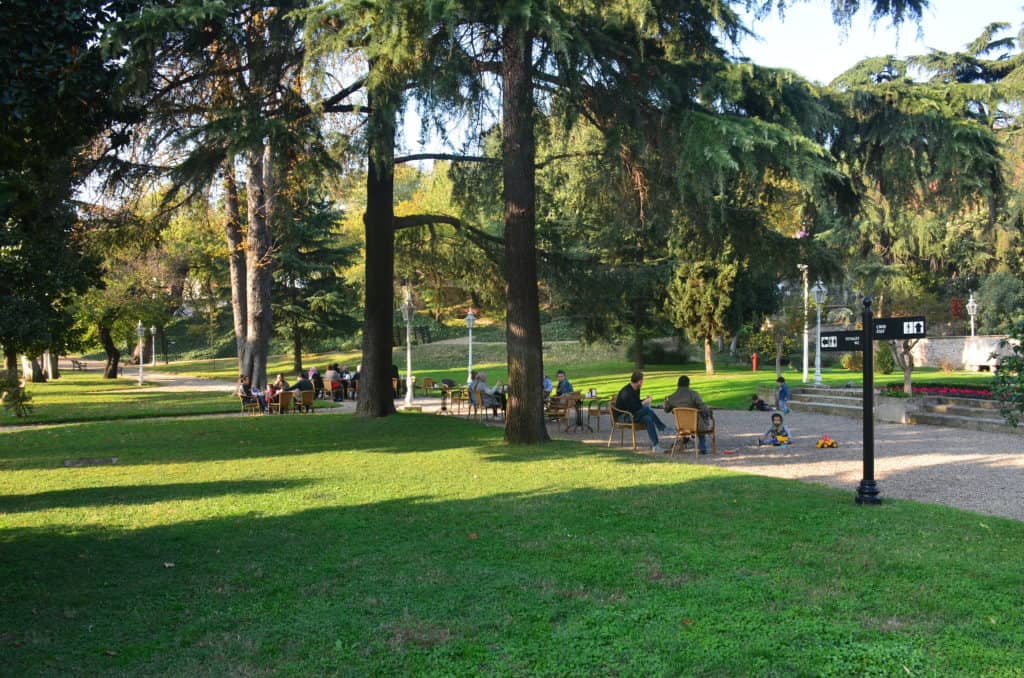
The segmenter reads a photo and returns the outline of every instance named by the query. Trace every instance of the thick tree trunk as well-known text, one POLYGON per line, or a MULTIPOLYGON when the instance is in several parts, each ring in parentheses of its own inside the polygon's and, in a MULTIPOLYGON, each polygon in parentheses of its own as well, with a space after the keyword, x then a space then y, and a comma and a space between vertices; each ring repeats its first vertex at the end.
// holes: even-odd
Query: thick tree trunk
POLYGON ((44 370, 48 379, 60 379, 59 361, 59 357, 55 352, 47 351, 44 355, 44 370))
POLYGON ((224 184, 226 213, 225 233, 229 257, 231 300, 238 363, 240 374, 244 367, 247 336, 247 292, 246 259, 236 178, 233 163, 229 160, 225 167, 224 184))
POLYGON ((27 356, 22 356, 22 369, 26 376, 26 380, 32 383, 42 383, 46 381, 40 362, 37 358, 30 358, 27 356))
POLYGON ((715 375, 713 341, 711 337, 707 336, 704 340, 704 349, 705 371, 707 375, 715 375))
POLYGON ((738 346, 738 340, 739 338, 738 333, 732 335, 730 342, 729 348, 729 352, 731 356, 735 356, 737 354, 738 346))
POLYGON ((106 355, 106 362, 103 376, 107 379, 115 379, 118 375, 118 365, 120 358, 120 353, 112 337, 110 328, 103 325, 99 325, 98 330, 99 339, 106 355))
POLYGON ((391 381, 393 335, 394 277, 394 180, 393 169, 395 124, 395 101, 384 92, 375 91, 370 93, 368 130, 371 141, 367 175, 367 203, 364 215, 365 243, 365 292, 362 352, 362 370, 356 413, 361 416, 382 417, 395 413, 394 396, 391 381))
POLYGON ((246 323, 246 340, 242 373, 248 375, 253 386, 263 389, 267 385, 266 372, 272 321, 271 295, 274 258, 271 251, 272 241, 270 224, 269 199, 267 187, 270 170, 263 150, 254 150, 249 153, 247 159, 249 174, 247 193, 248 226, 246 237, 247 312, 246 323))
POLYGON ((528 444, 549 440, 543 416, 543 364, 536 254, 535 209, 535 145, 533 123, 531 36, 521 25, 506 25, 502 36, 503 154, 503 196, 504 200, 508 375, 510 389, 504 438, 511 443, 528 444))

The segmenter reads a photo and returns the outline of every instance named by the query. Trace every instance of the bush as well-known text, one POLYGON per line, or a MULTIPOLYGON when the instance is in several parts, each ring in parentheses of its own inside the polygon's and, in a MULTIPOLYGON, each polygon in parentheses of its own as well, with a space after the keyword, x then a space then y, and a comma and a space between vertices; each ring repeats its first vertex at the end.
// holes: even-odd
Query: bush
MULTIPOLYGON (((686 344, 681 344, 679 350, 668 348, 659 343, 653 342, 645 342, 643 346, 643 364, 684 364, 689 362, 688 348, 686 344)), ((632 362, 635 362, 635 344, 630 344, 626 352, 626 358, 632 362)))
POLYGON ((892 351, 891 347, 887 342, 879 343, 878 349, 874 355, 874 367, 875 371, 884 374, 891 374, 894 370, 896 366, 896 361, 892 351))
POLYGON ((1008 423, 1015 428, 1024 414, 1024 321, 1019 321, 1012 327, 1011 334, 1016 343, 1006 340, 1000 342, 1001 348, 1011 347, 1010 355, 993 355, 999 362, 994 381, 993 394, 999 399, 1001 412, 1008 423))
POLYGON ((863 358, 861 352, 856 352, 852 353, 843 353, 840 359, 840 363, 844 369, 851 371, 859 372, 863 372, 863 358))

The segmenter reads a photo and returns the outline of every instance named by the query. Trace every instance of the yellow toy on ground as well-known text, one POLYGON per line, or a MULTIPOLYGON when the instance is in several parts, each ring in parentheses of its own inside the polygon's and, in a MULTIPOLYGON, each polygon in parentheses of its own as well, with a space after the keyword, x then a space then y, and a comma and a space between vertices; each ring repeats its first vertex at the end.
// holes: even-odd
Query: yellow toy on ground
POLYGON ((816 448, 822 449, 823 448, 838 448, 838 443, 827 435, 823 435, 816 444, 816 448))

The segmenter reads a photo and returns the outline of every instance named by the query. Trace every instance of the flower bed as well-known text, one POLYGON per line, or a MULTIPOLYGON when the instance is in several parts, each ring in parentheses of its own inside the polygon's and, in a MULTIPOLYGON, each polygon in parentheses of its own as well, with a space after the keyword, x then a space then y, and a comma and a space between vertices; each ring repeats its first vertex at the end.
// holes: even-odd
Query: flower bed
MULTIPOLYGON (((926 384, 928 385, 913 385, 912 390, 915 395, 932 395, 989 399, 993 396, 991 389, 981 387, 961 386, 926 384)), ((898 385, 887 385, 882 392, 883 395, 894 397, 903 397, 903 387, 898 385)))

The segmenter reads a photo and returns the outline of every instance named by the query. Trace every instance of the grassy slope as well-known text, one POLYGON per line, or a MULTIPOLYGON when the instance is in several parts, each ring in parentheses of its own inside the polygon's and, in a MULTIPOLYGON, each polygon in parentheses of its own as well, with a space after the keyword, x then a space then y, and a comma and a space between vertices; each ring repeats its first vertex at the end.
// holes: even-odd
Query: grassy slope
POLYGON ((1024 546, 1024 523, 894 500, 876 508, 857 508, 848 492, 558 442, 537 450, 505 447, 498 431, 452 418, 403 415, 370 421, 341 416, 92 424, 0 433, 0 662, 9 675, 398 674, 965 675, 1021 675, 1024 664, 1024 580, 1018 560, 1024 546), (60 466, 66 457, 120 457, 118 466, 67 469, 60 466))

